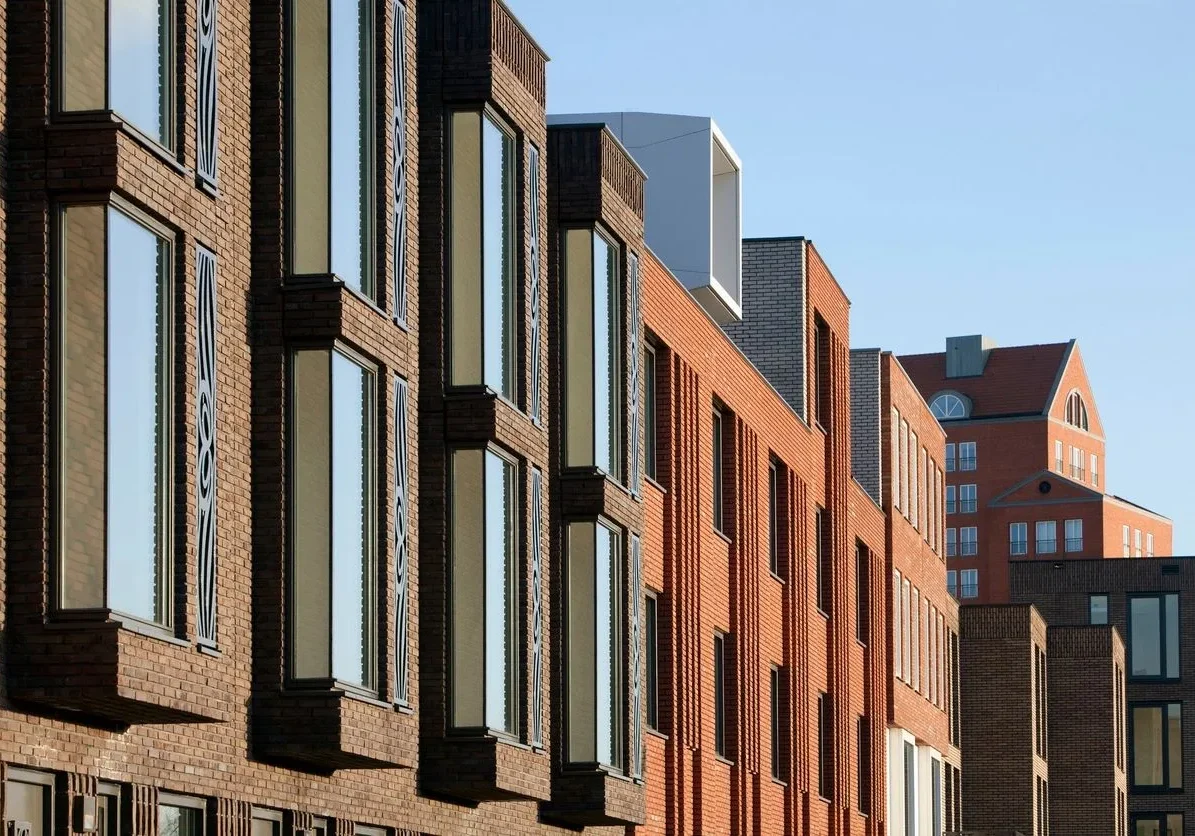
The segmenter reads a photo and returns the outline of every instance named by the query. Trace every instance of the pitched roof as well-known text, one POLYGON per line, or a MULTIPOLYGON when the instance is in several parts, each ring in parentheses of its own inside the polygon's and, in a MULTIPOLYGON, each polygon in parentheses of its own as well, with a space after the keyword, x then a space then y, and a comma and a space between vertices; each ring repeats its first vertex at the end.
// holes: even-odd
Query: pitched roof
POLYGON ((1055 343, 992 349, 982 376, 947 378, 946 373, 946 356, 944 352, 902 356, 898 359, 927 402, 939 391, 951 390, 967 396, 972 402, 971 418, 1040 414, 1047 408, 1070 343, 1055 343))

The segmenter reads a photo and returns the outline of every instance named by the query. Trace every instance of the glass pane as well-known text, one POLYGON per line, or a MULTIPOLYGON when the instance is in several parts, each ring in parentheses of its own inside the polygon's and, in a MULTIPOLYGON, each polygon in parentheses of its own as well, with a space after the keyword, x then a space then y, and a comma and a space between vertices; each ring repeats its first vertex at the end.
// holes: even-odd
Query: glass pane
POLYGON ((1161 635, 1161 601, 1157 598, 1133 598, 1130 602, 1131 670, 1131 676, 1160 676, 1162 672, 1160 639, 1161 635))
POLYGON ((1182 729, 1181 704, 1174 703, 1167 706, 1168 768, 1169 787, 1173 789, 1179 789, 1183 788, 1182 729))
POLYGON ((597 633, 596 648, 596 709, 598 762, 617 767, 619 750, 618 741, 620 725, 618 721, 618 666, 621 655, 618 651, 620 606, 618 606, 619 536, 600 524, 596 529, 595 574, 595 611, 598 615, 595 627, 597 633))
POLYGON ((483 161, 482 165, 483 189, 483 285, 484 383, 507 398, 513 398, 513 264, 514 207, 513 192, 513 141, 487 118, 482 124, 483 161))
POLYGON ((296 274, 323 274, 331 271, 329 248, 330 135, 329 88, 329 17, 327 0, 293 0, 291 5, 294 58, 291 69, 294 130, 291 131, 292 165, 291 201, 293 205, 291 237, 292 269, 296 274))
POLYGON ((616 478, 620 474, 618 443, 619 379, 618 366, 619 331, 618 322, 618 267, 617 250, 599 235, 593 234, 593 302, 595 433, 595 464, 616 478))
POLYGON ((347 285, 372 296, 372 284, 365 270, 366 243, 365 230, 367 196, 365 188, 367 144, 372 133, 369 111, 368 49, 365 31, 368 12, 361 0, 331 2, 331 59, 330 66, 331 157, 331 268, 347 285))
POLYGON ((592 523, 572 523, 568 527, 567 622, 568 670, 568 759, 573 762, 595 762, 598 756, 598 747, 595 736, 597 722, 595 696, 598 644, 594 628, 596 623, 595 567, 596 525, 592 523))
POLYGON ((566 464, 570 467, 595 465, 602 460, 595 458, 594 422, 595 404, 594 319, 592 313, 594 302, 593 259, 594 250, 592 230, 572 229, 565 232, 565 255, 566 277, 565 300, 565 354, 567 370, 565 401, 566 464))
POLYGON ((168 805, 159 805, 158 810, 159 825, 158 830, 160 836, 200 836, 202 814, 200 810, 188 807, 179 807, 168 805))
POLYGON ((516 608, 513 591, 514 571, 514 477, 512 465, 493 453, 485 454, 485 643, 486 723, 490 728, 514 733, 516 729, 513 686, 514 624, 516 608))
POLYGON ((333 676, 338 680, 368 687, 372 684, 373 589, 370 544, 370 463, 372 456, 372 374, 340 353, 332 352, 332 642, 333 676))
POLYGON ((1167 836, 1183 836, 1183 814, 1168 814, 1166 818, 1167 824, 1167 836))
POLYGON ((1179 677, 1179 648, 1180 644, 1179 615, 1179 600, 1178 595, 1170 594, 1165 597, 1166 652, 1166 676, 1171 679, 1179 677))
POLYGON ((1164 836, 1161 832, 1159 821, 1156 819, 1139 819, 1136 821, 1135 836, 1164 836))
POLYGON ((292 677, 302 679, 331 677, 331 599, 332 487, 331 478, 332 400, 331 351, 297 351, 293 358, 293 411, 292 416, 293 448, 293 545, 292 677))
POLYGON ((46 814, 48 787, 42 785, 10 780, 4 784, 4 817, 6 821, 24 821, 30 823, 32 836, 52 836, 46 814))
POLYGON ((656 458, 656 373, 655 362, 656 356, 654 352, 648 350, 644 356, 645 393, 644 402, 644 446, 646 466, 646 475, 653 479, 657 477, 656 458))
POLYGON ((166 241, 113 208, 108 213, 108 432, 108 510, 107 517, 108 579, 108 607, 150 621, 167 622, 169 607, 162 554, 164 497, 163 493, 169 445, 166 438, 167 374, 164 354, 167 325, 163 289, 168 254, 166 241))
POLYGON ((59 597, 61 608, 102 608, 105 604, 105 490, 107 454, 105 432, 106 409, 105 208, 101 206, 85 206, 66 209, 62 217, 62 297, 60 304, 62 323, 62 455, 60 464, 61 526, 59 597))
POLYGON ((65 111, 88 110, 102 110, 106 108, 105 80, 107 75, 105 62, 106 0, 68 0, 57 7, 61 12, 61 58, 62 76, 60 84, 61 109, 65 111))
POLYGON ((485 685, 483 681, 485 634, 485 528, 486 508, 484 488, 485 452, 480 450, 462 450, 454 452, 451 485, 451 558, 452 606, 453 724, 459 727, 481 727, 486 721, 484 706, 485 685))
POLYGON ((1162 708, 1155 706, 1150 707, 1134 707, 1133 712, 1133 783, 1137 786, 1161 786, 1163 781, 1162 708))
POLYGON ((111 0, 110 55, 110 93, 111 109, 149 136, 168 147, 173 145, 169 134, 169 100, 170 24, 168 14, 170 3, 165 0, 111 0))
POLYGON ((457 112, 452 115, 452 142, 450 202, 450 252, 449 265, 451 273, 450 313, 451 321, 449 330, 451 379, 453 386, 483 384, 482 351, 483 330, 482 311, 482 265, 481 116, 475 112, 457 112))

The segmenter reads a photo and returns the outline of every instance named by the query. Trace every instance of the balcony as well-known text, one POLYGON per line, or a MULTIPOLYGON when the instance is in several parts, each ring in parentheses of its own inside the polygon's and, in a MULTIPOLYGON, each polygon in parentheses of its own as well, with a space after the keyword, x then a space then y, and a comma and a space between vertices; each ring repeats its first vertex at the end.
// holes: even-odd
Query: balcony
POLYGON ((963 455, 958 458, 959 471, 975 471, 977 468, 977 458, 973 456, 964 457, 963 455))
POLYGON ((1027 541, 1010 541, 1010 555, 1015 556, 1020 556, 1027 555, 1028 549, 1027 541))
POLYGON ((1085 470, 1083 467, 1072 464, 1070 467, 1070 477, 1078 481, 1085 481, 1085 470))
POLYGON ((961 556, 973 556, 977 555, 977 541, 965 541, 961 543, 961 556))
POLYGON ((967 514, 972 514, 977 512, 977 499, 964 499, 959 501, 959 505, 960 513, 967 514))
POLYGON ((1054 537, 1049 539, 1037 539, 1036 544, 1036 552, 1039 554, 1052 554, 1057 552, 1057 541, 1054 537))
POLYGON ((969 599, 978 597, 978 583, 961 584, 961 599, 969 599))
POLYGON ((1065 548, 1066 552, 1080 552, 1083 548, 1083 537, 1074 537, 1072 538, 1066 538, 1065 543, 1065 548))

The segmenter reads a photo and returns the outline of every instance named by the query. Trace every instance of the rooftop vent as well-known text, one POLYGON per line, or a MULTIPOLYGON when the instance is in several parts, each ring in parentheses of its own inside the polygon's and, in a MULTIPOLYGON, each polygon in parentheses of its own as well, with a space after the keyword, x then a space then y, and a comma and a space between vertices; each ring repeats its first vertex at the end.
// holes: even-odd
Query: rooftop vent
POLYGON ((971 377, 983 375, 990 352, 997 346, 993 339, 982 335, 972 335, 968 336, 948 337, 946 341, 946 378, 971 377))

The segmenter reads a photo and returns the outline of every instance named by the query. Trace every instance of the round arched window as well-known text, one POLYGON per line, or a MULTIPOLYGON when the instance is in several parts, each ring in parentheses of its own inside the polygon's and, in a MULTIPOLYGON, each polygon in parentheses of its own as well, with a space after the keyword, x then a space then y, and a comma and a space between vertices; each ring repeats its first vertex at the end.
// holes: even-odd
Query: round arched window
POLYGON ((939 420, 950 420, 963 419, 967 417, 967 404, 958 395, 951 393, 943 393, 936 396, 930 404, 932 414, 939 420))
POLYGON ((1065 420, 1069 424, 1085 430, 1089 429, 1088 415, 1086 407, 1082 397, 1079 392, 1075 391, 1069 395, 1066 404, 1065 420))

